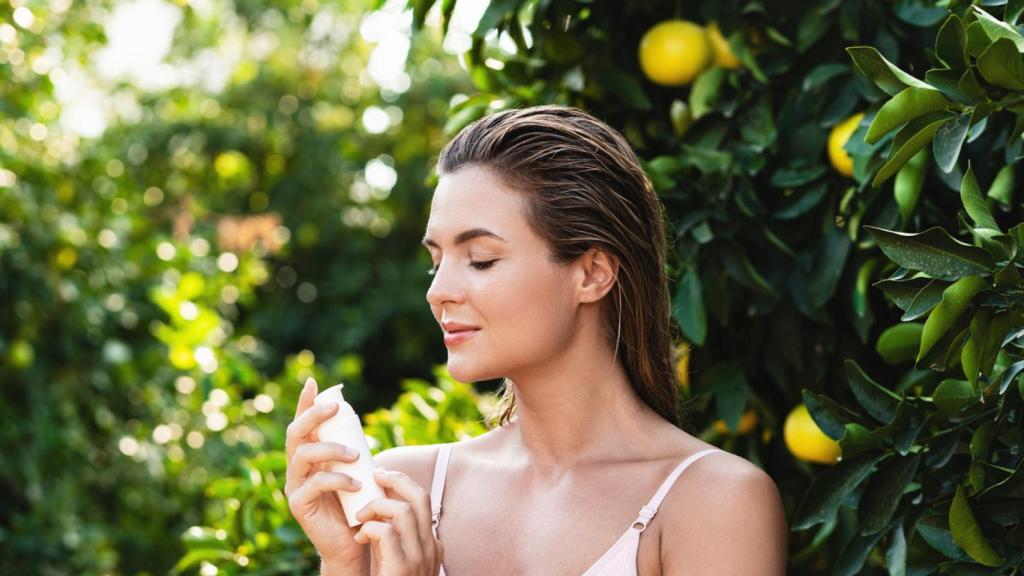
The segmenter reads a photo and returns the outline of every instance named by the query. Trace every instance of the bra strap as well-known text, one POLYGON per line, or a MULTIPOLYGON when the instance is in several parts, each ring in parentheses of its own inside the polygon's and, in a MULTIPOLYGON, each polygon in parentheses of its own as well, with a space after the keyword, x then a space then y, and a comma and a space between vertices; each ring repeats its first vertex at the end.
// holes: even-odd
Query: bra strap
POLYGON ((441 512, 444 487, 452 446, 449 442, 449 444, 442 444, 439 448, 434 471, 430 496, 432 512, 432 526, 436 537, 436 530, 441 512))
POLYGON ((717 448, 711 448, 693 454, 680 463, 665 480, 648 503, 642 507, 638 516, 631 527, 638 530, 640 532, 644 531, 651 520, 656 514, 661 503, 676 480, 688 466, 703 456, 716 452, 724 452, 717 448))

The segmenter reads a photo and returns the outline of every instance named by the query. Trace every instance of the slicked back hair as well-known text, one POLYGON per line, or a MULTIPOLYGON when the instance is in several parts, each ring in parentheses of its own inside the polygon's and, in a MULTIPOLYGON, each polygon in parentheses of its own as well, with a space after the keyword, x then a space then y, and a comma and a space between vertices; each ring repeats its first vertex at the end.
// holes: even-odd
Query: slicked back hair
MULTIPOLYGON (((526 221, 549 247, 556 263, 568 264, 595 247, 617 258, 619 265, 617 279, 603 306, 605 328, 634 390, 645 403, 674 425, 681 427, 677 376, 673 354, 674 328, 665 270, 666 244, 662 208, 649 179, 626 140, 607 124, 576 108, 548 105, 492 113, 463 128, 442 150, 436 169, 440 177, 468 166, 484 167, 508 186, 526 195, 526 221)), ((490 425, 510 423, 517 408, 514 382, 506 378, 502 384, 496 413, 489 415, 490 425)))

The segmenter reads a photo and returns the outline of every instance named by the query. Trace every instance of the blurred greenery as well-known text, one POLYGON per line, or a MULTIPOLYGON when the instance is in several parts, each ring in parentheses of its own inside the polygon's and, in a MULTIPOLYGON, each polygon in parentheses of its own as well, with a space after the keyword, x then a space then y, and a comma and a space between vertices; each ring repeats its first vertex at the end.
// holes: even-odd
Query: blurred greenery
POLYGON ((1022 351, 1020 199, 1014 197, 1024 139, 1022 2, 894 1, 595 2, 580 0, 453 1, 309 0, 135 2, 14 0, 0 5, 0 455, 0 574, 304 573, 316 570, 317 556, 288 512, 283 493, 284 433, 304 379, 344 383, 376 452, 393 446, 456 441, 484 432, 483 417, 495 403, 489 383, 457 383, 443 370, 444 352, 424 299, 430 262, 418 245, 428 210, 433 162, 448 136, 489 111, 541 103, 565 103, 585 108, 622 131, 641 157, 666 208, 673 249, 669 262, 675 317, 687 340, 678 344, 680 395, 687 401, 692 433, 754 461, 776 478, 791 522, 791 574, 1018 574, 1023 557, 1020 524, 1022 351), (645 31, 671 17, 718 25, 736 62, 708 66, 690 86, 662 86, 647 78, 636 56, 645 31), (824 434, 839 441, 845 458, 829 467, 800 460, 788 452, 783 420, 802 401, 824 434), (117 70, 104 50, 116 48, 144 63, 117 70), (128 7, 152 11, 119 30, 109 25, 128 7), (167 54, 147 61, 143 44, 158 45, 168 29, 167 54), (476 29, 458 29, 460 10, 479 15, 476 29), (845 145, 834 136, 845 123, 854 134, 845 145))
MULTIPOLYGON (((274 463, 302 381, 310 374, 325 382, 344 380, 348 399, 363 413, 396 400, 403 378, 431 378, 444 353, 424 299, 430 258, 418 247, 429 199, 428 170, 441 145, 450 100, 471 85, 456 59, 441 51, 439 35, 418 35, 397 85, 381 87, 367 71, 377 43, 364 38, 403 21, 399 12, 380 12, 388 19, 367 30, 367 3, 355 2, 149 2, 180 17, 154 89, 135 77, 104 75, 102 57, 108 23, 120 8, 148 3, 22 2, 0 4, 0 305, 0 455, 0 572, 14 574, 79 574, 166 573, 194 543, 186 531, 229 506, 221 481, 249 472, 248 461, 274 463), (95 91, 94 114, 109 114, 103 133, 84 137, 68 122, 95 91)), ((297 525, 275 515, 274 551, 295 542, 297 525)), ((132 24, 157 37, 162 27, 142 19, 132 24)), ((310 551, 295 545, 292 552, 313 561, 310 551)))

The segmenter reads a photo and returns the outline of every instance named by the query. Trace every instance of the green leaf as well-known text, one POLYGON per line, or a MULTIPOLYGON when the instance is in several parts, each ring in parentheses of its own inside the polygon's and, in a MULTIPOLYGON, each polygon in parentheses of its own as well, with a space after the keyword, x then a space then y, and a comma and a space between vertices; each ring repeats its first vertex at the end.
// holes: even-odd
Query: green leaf
POLYGON ((711 367, 703 376, 704 381, 713 382, 713 394, 716 406, 716 415, 725 422, 733 430, 737 429, 741 418, 747 406, 747 382, 744 372, 739 368, 733 365, 722 363, 711 367))
MULTIPOLYGON (((914 211, 924 182, 926 162, 928 158, 927 151, 921 150, 910 159, 897 173, 894 185, 894 197, 899 207, 901 222, 905 226, 914 211)), ((945 126, 939 130, 940 134, 945 126)))
POLYGON ((472 34, 474 38, 482 39, 503 20, 511 12, 515 11, 519 6, 521 0, 494 0, 488 4, 487 8, 481 17, 476 28, 472 34))
POLYGON ((896 523, 891 533, 890 543, 885 556, 885 562, 888 569, 889 576, 906 576, 907 544, 903 527, 901 523, 896 523))
POLYGON ((845 426, 843 436, 838 440, 843 458, 850 457, 880 447, 882 443, 883 438, 866 427, 860 424, 854 423, 850 423, 845 426))
POLYGON ((934 278, 945 280, 956 280, 965 276, 991 273, 995 266, 995 262, 990 254, 982 249, 959 241, 953 238, 940 227, 934 227, 919 233, 909 233, 897 232, 871 226, 865 226, 871 233, 886 256, 899 265, 912 270, 919 270, 934 278))
POLYGON ((1024 12, 1024 1, 1020 0, 1008 0, 1003 15, 1003 20, 1008 24, 1012 26, 1016 25, 1021 13, 1024 12))
POLYGON ((977 276, 968 276, 958 280, 944 290, 942 300, 928 316, 922 332, 921 344, 917 358, 917 368, 922 368, 926 364, 930 367, 945 366, 945 351, 940 348, 950 345, 951 338, 956 336, 956 328, 961 324, 971 306, 973 295, 990 286, 989 282, 977 276), (936 358, 933 352, 939 352, 941 358, 936 358))
POLYGON ((719 247, 719 254, 726 273, 747 287, 773 297, 777 297, 779 292, 759 273, 750 261, 742 247, 735 243, 728 243, 719 247))
POLYGON ((1002 167, 996 176, 986 195, 988 197, 994 199, 1004 205, 1011 205, 1013 198, 1013 189, 1015 176, 1013 164, 1007 164, 1002 167))
POLYGON ((930 516, 919 521, 916 527, 918 532, 927 543, 933 548, 947 557, 956 560, 970 560, 970 558, 954 541, 952 535, 949 530, 948 522, 945 517, 935 516, 930 516))
POLYGON ((962 406, 975 399, 977 395, 969 382, 965 380, 953 379, 946 379, 941 382, 934 392, 932 398, 934 404, 941 414, 947 417, 953 416, 957 414, 962 406))
POLYGON ((815 260, 814 267, 808 282, 807 288, 812 302, 815 306, 822 306, 831 298, 842 272, 852 244, 848 235, 844 229, 829 224, 818 254, 815 260))
POLYGON ((885 362, 889 364, 896 364, 915 359, 919 347, 923 324, 919 323, 903 323, 888 327, 879 337, 876 344, 876 350, 885 362))
POLYGON ((986 343, 992 316, 992 308, 981 308, 975 314, 970 325, 970 335, 961 352, 961 363, 965 376, 974 389, 977 389, 977 384, 982 358, 985 353, 986 343))
POLYGON ((850 67, 845 64, 833 62, 828 62, 817 66, 805 77, 801 86, 801 90, 805 92, 809 92, 833 79, 850 71, 850 67))
POLYGON ((689 98, 689 104, 692 116, 695 121, 713 109, 726 73, 725 69, 718 67, 712 67, 700 74, 694 82, 691 88, 689 98))
POLYGON ((859 454, 844 459, 828 468, 813 481, 795 515, 793 530, 802 530, 831 520, 835 515, 841 503, 872 471, 875 465, 886 456, 877 454, 859 454))
POLYGON ((950 172, 956 164, 970 127, 970 123, 973 112, 969 112, 960 115, 949 122, 941 126, 936 133, 933 143, 933 151, 938 167, 944 172, 950 172))
POLYGON ((809 165, 801 163, 796 163, 792 165, 779 168, 772 176, 770 182, 773 186, 781 188, 793 188, 812 182, 822 176, 826 170, 825 166, 819 163, 809 165))
POLYGON ((686 271, 679 284, 674 308, 675 316, 685 336, 692 342, 699 346, 703 345, 705 341, 707 328, 705 307, 703 303, 701 282, 696 269, 692 267, 687 267, 686 271))
POLYGON ((618 68, 613 67, 606 70, 600 74, 600 82, 609 92, 617 97, 624 103, 637 110, 649 110, 652 106, 646 94, 643 86, 636 77, 618 68))
POLYGON ((941 302, 942 293, 950 283, 935 279, 931 279, 914 297, 910 304, 901 318, 901 321, 908 322, 915 320, 925 315, 941 302))
POLYGON ((832 573, 833 576, 855 576, 862 573, 863 565, 872 551, 884 535, 884 531, 879 531, 868 535, 856 534, 846 543, 836 560, 834 569, 832 573))
POLYGON ((845 432, 846 425, 852 423, 858 423, 863 421, 862 417, 839 403, 823 395, 816 394, 804 388, 802 394, 803 403, 805 404, 812 419, 826 435, 835 440, 840 439, 845 432))
POLYGON ((858 513, 860 524, 860 533, 864 535, 880 532, 888 526, 900 500, 910 482, 914 479, 920 462, 920 454, 906 457, 895 457, 881 466, 878 472, 872 475, 866 486, 858 507, 858 513))
POLYGON ((887 279, 876 282, 873 286, 880 289, 885 293, 886 297, 902 310, 906 310, 911 304, 918 293, 930 283, 934 282, 934 279, 923 277, 916 277, 908 279, 887 279))
POLYGON ((913 119, 928 113, 948 108, 949 102, 941 92, 932 88, 924 88, 912 86, 904 89, 883 105, 874 118, 868 129, 865 139, 868 144, 874 144, 889 132, 913 119))
POLYGON ((442 0, 441 7, 442 29, 442 37, 447 36, 451 20, 454 10, 456 2, 455 0, 442 0))
POLYGON ((854 46, 846 49, 858 70, 865 76, 871 80, 882 90, 892 97, 908 87, 931 88, 931 86, 904 72, 884 58, 874 47, 866 46, 854 46))
POLYGON ((994 41, 1001 39, 1007 39, 1013 42, 1015 48, 1019 51, 1024 51, 1024 36, 1017 32, 1016 29, 1008 24, 997 19, 976 5, 972 7, 978 23, 984 31, 989 40, 994 41))
POLYGON ((798 217, 806 213, 819 204, 824 197, 828 190, 828 186, 823 182, 805 189, 795 191, 791 197, 795 197, 794 201, 779 208, 776 212, 772 214, 772 217, 779 220, 790 220, 798 217))
POLYGON ((976 179, 974 175, 972 167, 968 163, 968 169, 961 183, 960 192, 963 205, 973 221, 978 228, 986 228, 997 231, 1001 231, 992 214, 985 200, 982 196, 976 179))
POLYGON ((897 404, 902 400, 900 396, 883 387, 866 375, 855 361, 848 359, 844 361, 846 378, 856 399, 869 415, 882 423, 889 423, 895 415, 897 404))
POLYGON ((919 151, 930 143, 941 126, 954 117, 951 113, 935 111, 910 121, 895 137, 887 161, 879 170, 872 182, 872 186, 876 187, 893 175, 919 151))
POLYGON ((995 567, 1002 565, 1005 561, 1003 557, 996 552, 986 538, 976 520, 962 485, 958 485, 949 513, 949 524, 953 539, 971 558, 986 566, 995 567))
POLYGON ((1012 364, 1004 370, 1001 376, 998 392, 1000 395, 1005 393, 1010 385, 1019 375, 1024 369, 1024 361, 1019 361, 1012 364))
POLYGON ((1014 42, 1006 38, 1000 38, 987 48, 978 59, 977 63, 980 74, 991 84, 1012 90, 1024 90, 1024 61, 1014 42))
POLYGON ((935 51, 938 58, 948 67, 955 70, 964 70, 968 64, 966 49, 966 35, 963 22, 959 16, 951 13, 941 27, 936 38, 935 51))

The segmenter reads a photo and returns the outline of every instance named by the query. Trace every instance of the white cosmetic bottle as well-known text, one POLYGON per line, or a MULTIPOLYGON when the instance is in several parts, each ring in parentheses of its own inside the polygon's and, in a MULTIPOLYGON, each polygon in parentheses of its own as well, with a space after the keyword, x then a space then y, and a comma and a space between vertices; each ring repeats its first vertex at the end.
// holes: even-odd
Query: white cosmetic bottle
POLYGON ((340 404, 337 412, 316 429, 317 440, 321 442, 330 442, 342 444, 359 452, 359 457, 355 462, 330 462, 327 470, 333 473, 344 473, 363 483, 360 490, 355 492, 341 490, 337 491, 342 507, 350 527, 358 526, 363 523, 355 517, 371 500, 385 497, 383 490, 375 481, 374 476, 375 465, 359 417, 344 399, 341 390, 344 385, 339 383, 320 392, 314 399, 314 405, 340 404))

